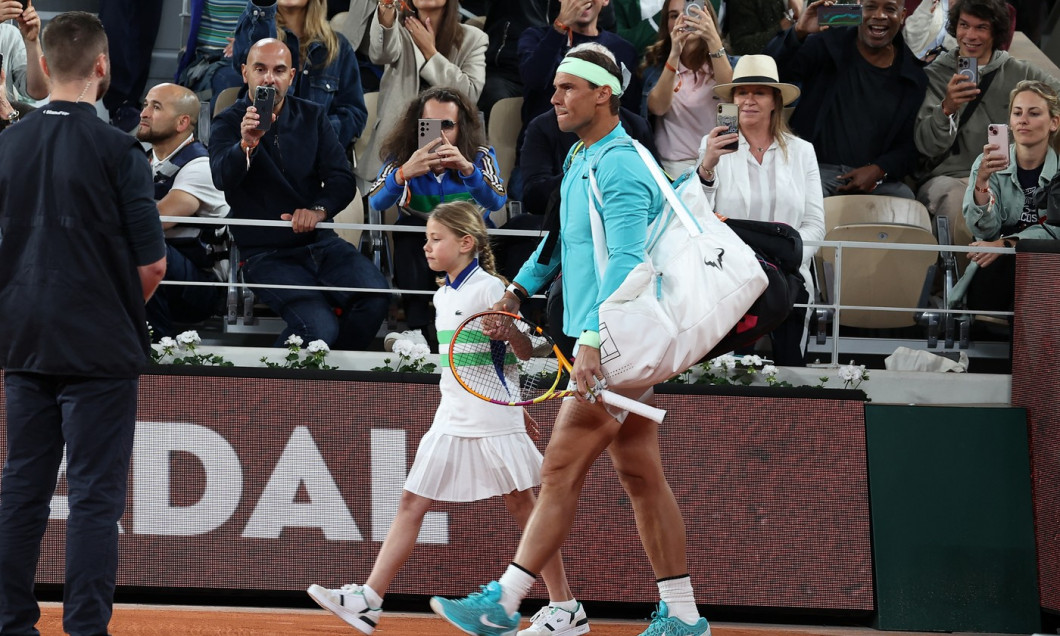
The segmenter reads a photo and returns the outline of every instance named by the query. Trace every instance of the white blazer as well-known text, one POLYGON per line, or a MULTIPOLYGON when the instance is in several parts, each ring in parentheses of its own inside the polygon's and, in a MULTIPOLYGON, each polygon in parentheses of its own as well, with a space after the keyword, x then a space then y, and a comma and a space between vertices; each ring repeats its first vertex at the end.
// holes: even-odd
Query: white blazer
MULTIPOLYGON (((751 183, 747 161, 755 161, 750 152, 750 146, 741 133, 738 151, 721 156, 715 171, 714 186, 702 186, 715 212, 733 218, 753 218, 789 224, 799 232, 803 240, 823 240, 825 233, 823 194, 817 159, 812 144, 795 136, 787 136, 787 153, 778 146, 773 150, 775 178, 774 193, 775 199, 772 219, 750 214, 750 193, 751 183)), ((818 248, 804 245, 801 272, 811 301, 815 299, 813 280, 810 274, 810 264, 818 248)), ((706 141, 705 135, 700 145, 699 164, 705 152, 706 141)))

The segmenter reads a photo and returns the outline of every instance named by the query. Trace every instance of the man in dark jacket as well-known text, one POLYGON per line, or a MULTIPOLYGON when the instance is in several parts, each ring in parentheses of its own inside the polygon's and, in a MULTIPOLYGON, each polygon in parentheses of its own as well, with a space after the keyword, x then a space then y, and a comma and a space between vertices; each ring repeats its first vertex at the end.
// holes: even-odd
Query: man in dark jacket
POLYGON ((808 6, 794 26, 779 34, 766 46, 765 53, 776 59, 781 81, 802 84, 802 95, 789 122, 795 133, 814 144, 819 162, 824 195, 849 194, 877 194, 913 198, 913 193, 901 180, 915 164, 917 153, 913 138, 916 114, 924 98, 927 81, 924 72, 902 39, 900 32, 904 19, 904 0, 865 0, 862 4, 862 23, 856 27, 834 27, 822 30, 817 21, 817 10, 825 0, 817 0, 808 6))
MULTIPOLYGON (((335 132, 320 105, 286 94, 295 72, 287 45, 272 38, 260 40, 251 47, 242 74, 252 97, 260 85, 276 88, 273 113, 258 113, 247 98, 241 99, 215 119, 211 129, 210 162, 215 186, 224 191, 233 218, 291 221, 291 228, 233 225, 232 233, 244 259, 243 274, 247 282, 256 284, 388 289, 382 273, 353 246, 338 237, 332 229, 316 229, 318 223, 332 218, 351 202, 356 193, 353 176, 335 132), (272 118, 268 132, 257 128, 262 118, 272 118)), ((389 306, 387 294, 256 287, 254 292, 288 323, 275 345, 283 346, 289 336, 296 335, 306 342, 319 339, 336 349, 363 349, 373 340, 389 306)))
POLYGON ((51 101, 0 133, 0 365, 4 370, 6 454, 0 491, 0 634, 36 634, 40 611, 33 589, 41 542, 52 514, 65 523, 52 531, 66 532, 63 631, 70 634, 106 634, 111 616, 118 563, 118 523, 124 512, 136 417, 139 374, 150 358, 144 306, 165 272, 166 253, 147 160, 135 139, 98 119, 94 105, 109 87, 111 62, 102 23, 90 13, 72 12, 53 17, 43 34, 51 101), (49 510, 61 464, 65 463, 69 511, 49 510))

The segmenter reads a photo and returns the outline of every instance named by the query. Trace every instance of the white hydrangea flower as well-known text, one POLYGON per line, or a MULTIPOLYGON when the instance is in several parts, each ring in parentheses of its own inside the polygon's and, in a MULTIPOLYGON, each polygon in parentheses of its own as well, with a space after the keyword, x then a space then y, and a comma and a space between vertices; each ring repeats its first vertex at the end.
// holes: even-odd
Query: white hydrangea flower
POLYGON ((768 364, 761 369, 761 373, 766 377, 773 377, 777 374, 778 370, 776 366, 768 364))
POLYGON ((291 334, 284 343, 289 347, 294 346, 301 347, 304 341, 301 337, 296 334, 291 334))
MULTIPOLYGON (((325 341, 319 339, 310 342, 306 350, 310 353, 317 353, 321 352, 326 353, 330 352, 330 349, 325 341)), ((301 338, 297 344, 301 345, 301 338)))
POLYGON ((184 346, 191 345, 195 345, 201 343, 201 339, 195 330, 189 330, 177 335, 176 340, 179 344, 184 346))
POLYGON ((172 349, 177 346, 177 342, 173 338, 169 337, 162 337, 159 341, 159 345, 164 349, 172 349))
POLYGON ((400 356, 409 357, 413 350, 414 345, 410 340, 402 339, 397 339, 392 346, 392 352, 400 356))
POLYGON ((863 368, 851 365, 847 365, 839 368, 838 373, 840 378, 845 382, 853 383, 862 380, 863 376, 863 368))
POLYGON ((740 359, 740 364, 746 367, 756 367, 762 364, 762 358, 757 355, 752 355, 748 354, 743 356, 740 359))
POLYGON ((411 359, 418 362, 425 361, 430 353, 430 349, 427 344, 417 343, 413 346, 410 356, 411 359))

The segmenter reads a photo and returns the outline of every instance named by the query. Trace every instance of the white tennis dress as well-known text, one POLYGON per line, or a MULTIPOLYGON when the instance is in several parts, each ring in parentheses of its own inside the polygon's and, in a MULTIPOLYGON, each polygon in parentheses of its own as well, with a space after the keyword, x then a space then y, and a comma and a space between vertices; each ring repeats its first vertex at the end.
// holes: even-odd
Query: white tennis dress
POLYGON ((481 269, 476 258, 454 281, 448 280, 434 295, 441 367, 441 400, 430 429, 421 439, 413 465, 406 480, 405 490, 438 501, 474 501, 539 486, 542 455, 526 433, 522 408, 491 404, 467 392, 457 381, 448 365, 449 342, 456 328, 471 315, 489 309, 503 294, 504 286, 501 280, 481 269))

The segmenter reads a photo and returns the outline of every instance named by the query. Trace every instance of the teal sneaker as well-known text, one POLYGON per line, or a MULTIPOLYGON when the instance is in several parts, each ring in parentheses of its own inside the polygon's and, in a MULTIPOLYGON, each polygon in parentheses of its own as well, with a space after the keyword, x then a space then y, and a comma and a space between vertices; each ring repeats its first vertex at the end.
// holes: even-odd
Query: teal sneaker
POLYGON ((500 602, 502 590, 498 581, 491 581, 488 585, 482 586, 480 592, 474 593, 463 599, 451 600, 436 596, 431 598, 430 605, 433 611, 466 633, 475 636, 516 636, 521 616, 518 611, 509 617, 500 602))
POLYGON ((690 625, 677 618, 668 616, 668 608, 665 602, 660 601, 657 611, 652 613, 652 621, 647 629, 639 636, 710 636, 711 632, 708 621, 701 617, 695 624, 690 625))

